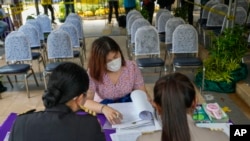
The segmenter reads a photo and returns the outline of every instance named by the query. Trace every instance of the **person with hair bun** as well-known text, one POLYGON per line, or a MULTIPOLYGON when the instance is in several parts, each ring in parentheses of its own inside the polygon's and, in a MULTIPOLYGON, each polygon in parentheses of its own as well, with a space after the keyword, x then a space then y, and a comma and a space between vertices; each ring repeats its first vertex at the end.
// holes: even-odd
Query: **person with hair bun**
POLYGON ((192 115, 196 107, 197 103, 197 99, 195 87, 191 81, 186 75, 176 72, 177 73, 172 73, 162 77, 158 80, 156 82, 153 90, 154 94, 153 104, 157 111, 159 115, 159 121, 161 121, 162 127, 162 131, 157 131, 151 134, 145 134, 138 137, 137 141, 229 141, 229 137, 225 133, 221 131, 213 131, 207 128, 201 128, 196 126, 192 118, 192 115))
POLYGON ((100 125, 96 117, 88 114, 84 115, 78 115, 77 113, 83 106, 87 98, 86 93, 89 87, 89 79, 88 75, 85 70, 81 67, 74 63, 67 62, 61 64, 54 70, 50 76, 48 83, 48 89, 46 89, 42 98, 45 107, 45 111, 26 113, 18 116, 13 125, 9 139, 9 141, 80 141, 84 140, 89 141, 105 141, 105 137, 100 125))

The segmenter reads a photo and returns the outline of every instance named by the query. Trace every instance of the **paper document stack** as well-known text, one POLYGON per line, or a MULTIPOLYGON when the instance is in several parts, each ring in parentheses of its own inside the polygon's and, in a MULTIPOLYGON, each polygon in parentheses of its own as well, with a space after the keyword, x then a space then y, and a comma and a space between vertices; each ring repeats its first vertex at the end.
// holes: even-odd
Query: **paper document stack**
POLYGON ((156 118, 154 113, 155 113, 154 109, 150 103, 148 101, 147 96, 145 92, 140 90, 136 90, 131 93, 131 96, 132 102, 121 103, 107 104, 111 107, 117 110, 122 113, 123 117, 122 124, 112 125, 113 126, 111 127, 116 129, 116 133, 112 134, 111 135, 112 141, 136 141, 137 137, 146 132, 153 132, 159 130, 161 130, 161 126, 156 118))

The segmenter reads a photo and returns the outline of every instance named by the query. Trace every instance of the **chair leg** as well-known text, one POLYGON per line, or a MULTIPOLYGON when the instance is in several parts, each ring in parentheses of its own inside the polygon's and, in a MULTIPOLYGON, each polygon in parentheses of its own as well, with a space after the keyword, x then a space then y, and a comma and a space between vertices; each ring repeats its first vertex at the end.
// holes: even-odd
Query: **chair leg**
POLYGON ((43 72, 43 76, 44 82, 45 90, 47 90, 47 84, 46 79, 47 73, 45 72, 43 72))
POLYGON ((33 69, 31 67, 31 74, 33 75, 37 86, 39 86, 38 82, 33 69))
POLYGON ((165 64, 164 66, 160 68, 160 72, 159 79, 161 76, 162 71, 165 67, 165 64))
POLYGON ((84 54, 85 60, 87 58, 86 53, 86 49, 85 38, 81 40, 80 41, 81 46, 82 50, 82 51, 84 54))
POLYGON ((43 55, 41 55, 40 60, 43 64, 43 66, 44 68, 46 63, 44 58, 43 55))
POLYGON ((173 62, 171 62, 173 57, 174 56, 170 54, 172 53, 168 52, 168 67, 170 74, 171 72, 171 63, 173 62))
POLYGON ((206 46, 206 32, 207 31, 203 30, 203 44, 205 48, 206 46))
MULTIPOLYGON (((166 63, 167 50, 166 48, 164 56, 164 60, 166 63)), ((165 63, 164 64, 164 71, 166 72, 168 68, 167 67, 165 63)))
POLYGON ((42 79, 41 74, 40 61, 38 58, 37 62, 38 60, 38 68, 40 79, 41 80, 42 79))
POLYGON ((12 81, 11 81, 9 76, 8 75, 6 76, 12 88, 13 88, 13 86, 12 81))
POLYGON ((29 77, 26 73, 24 76, 25 80, 25 84, 28 98, 30 98, 30 95, 29 90, 27 77, 29 77))
POLYGON ((14 78, 15 76, 15 80, 17 84, 17 76, 15 74, 14 78))
POLYGON ((173 66, 173 72, 177 71, 176 70, 176 69, 173 63, 172 68, 173 66))
POLYGON ((201 92, 203 92, 205 83, 205 66, 203 66, 203 71, 202 78, 202 82, 200 94, 204 94, 201 92))
POLYGON ((84 66, 83 56, 81 55, 79 56, 80 62, 80 63, 82 66, 83 68, 84 66))

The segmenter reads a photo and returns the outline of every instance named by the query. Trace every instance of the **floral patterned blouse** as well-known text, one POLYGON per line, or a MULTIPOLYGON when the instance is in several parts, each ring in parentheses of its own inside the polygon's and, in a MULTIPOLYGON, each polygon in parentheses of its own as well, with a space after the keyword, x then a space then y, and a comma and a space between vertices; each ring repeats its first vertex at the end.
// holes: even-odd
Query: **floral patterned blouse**
POLYGON ((103 83, 101 83, 94 81, 90 76, 90 83, 89 90, 93 91, 95 93, 94 100, 99 102, 103 100, 104 99, 115 99, 123 97, 128 94, 132 92, 132 91, 141 87, 142 86, 144 86, 144 82, 143 77, 140 70, 134 61, 131 61, 127 60, 126 63, 126 65, 122 67, 122 71, 120 76, 116 84, 113 84, 108 75, 105 73, 103 77, 103 83))

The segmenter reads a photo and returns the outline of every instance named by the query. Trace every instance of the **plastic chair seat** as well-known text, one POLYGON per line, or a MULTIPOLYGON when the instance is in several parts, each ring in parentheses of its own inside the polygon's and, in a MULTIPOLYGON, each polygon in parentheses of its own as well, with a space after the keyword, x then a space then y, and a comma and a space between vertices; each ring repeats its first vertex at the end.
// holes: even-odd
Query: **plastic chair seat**
POLYGON ((165 32, 161 32, 160 34, 159 32, 159 38, 160 42, 165 42, 165 32))
POLYGON ((136 62, 138 66, 139 67, 159 67, 164 66, 164 60, 163 60, 160 58, 139 58, 135 60, 137 61, 136 62))
POLYGON ((33 50, 35 50, 43 48, 43 46, 35 46, 30 48, 33 50))
POLYGON ((35 60, 40 58, 41 54, 38 52, 32 52, 31 55, 32 55, 32 59, 35 60))
POLYGON ((205 26, 207 22, 207 19, 199 19, 198 22, 200 25, 201 26, 205 26))
POLYGON ((203 28, 203 29, 208 30, 221 30, 222 26, 208 26, 204 25, 203 28))
POLYGON ((200 66, 202 65, 202 61, 198 58, 194 57, 176 57, 178 58, 174 58, 173 62, 174 66, 178 67, 179 66, 185 66, 189 67, 187 66, 193 66, 191 67, 196 66, 200 66))
POLYGON ((11 65, 7 65, 0 67, 0 74, 12 74, 25 73, 29 71, 31 67, 29 64, 9 64, 11 65))
POLYGON ((168 44, 166 44, 166 51, 171 52, 172 52, 172 43, 168 44))
POLYGON ((47 72, 51 72, 59 65, 65 63, 63 62, 52 62, 54 63, 50 63, 45 66, 45 71, 47 72))
POLYGON ((79 57, 80 55, 80 51, 76 50, 73 51, 73 56, 75 57, 79 57))

